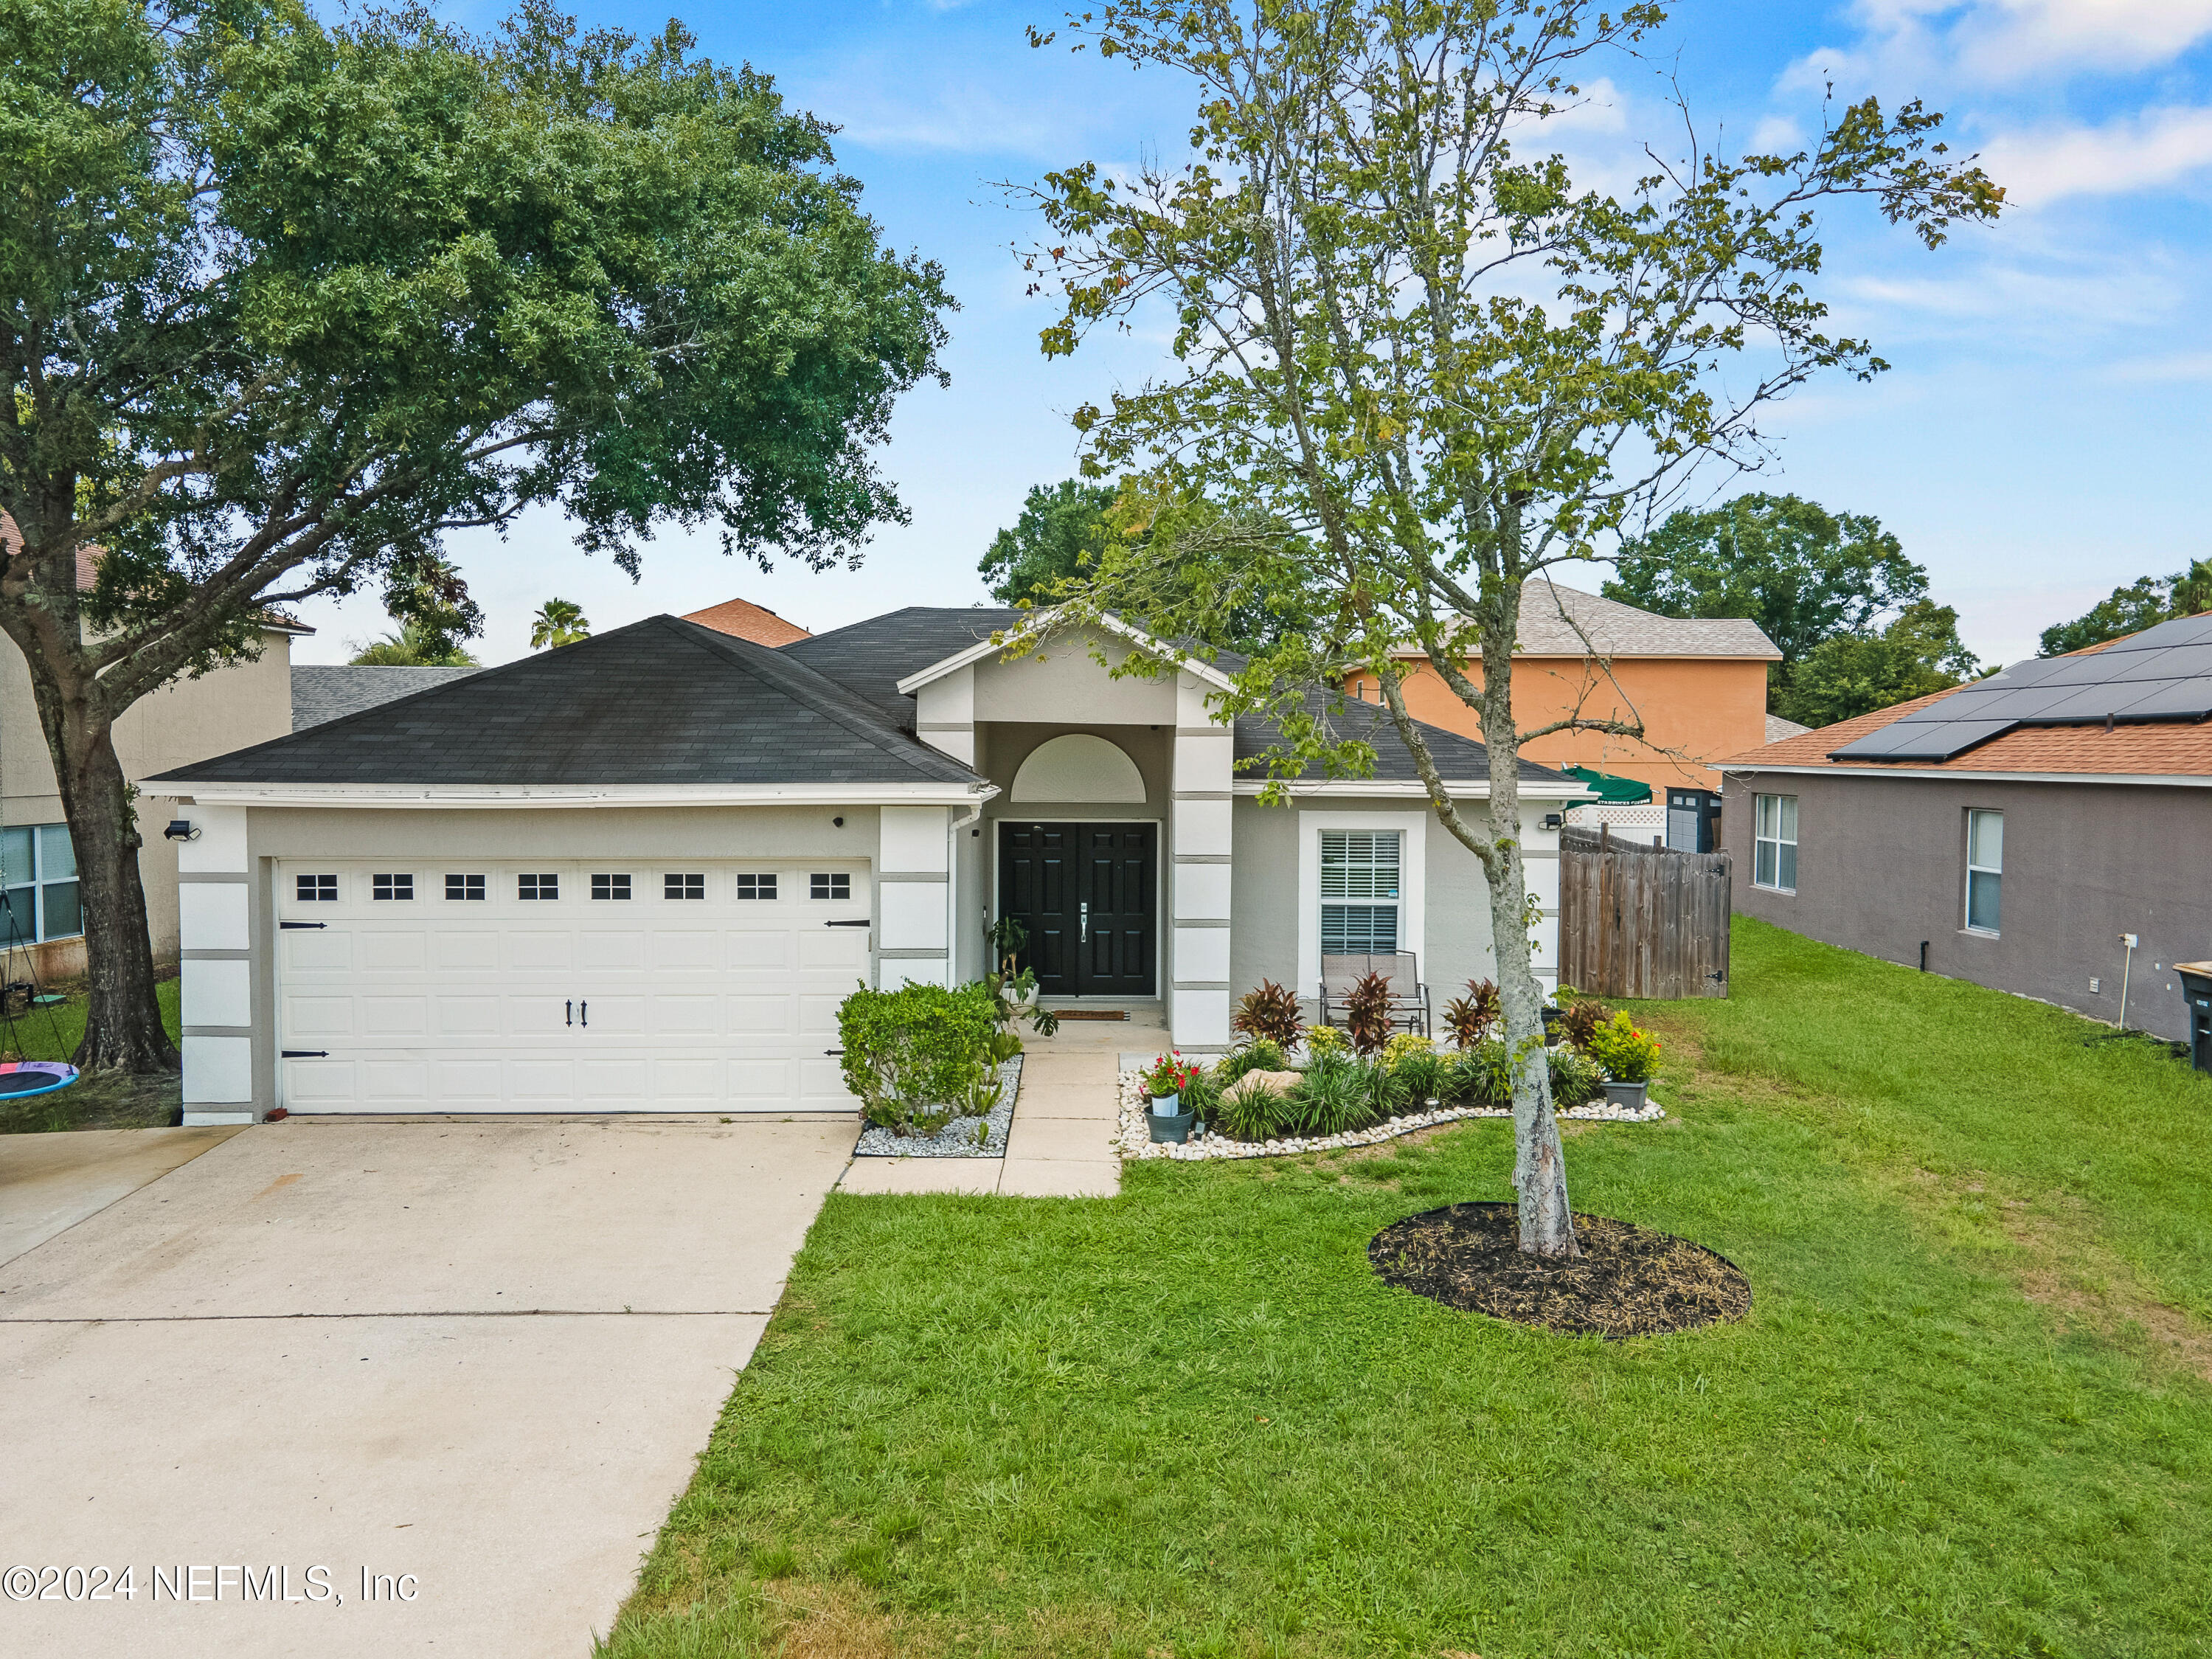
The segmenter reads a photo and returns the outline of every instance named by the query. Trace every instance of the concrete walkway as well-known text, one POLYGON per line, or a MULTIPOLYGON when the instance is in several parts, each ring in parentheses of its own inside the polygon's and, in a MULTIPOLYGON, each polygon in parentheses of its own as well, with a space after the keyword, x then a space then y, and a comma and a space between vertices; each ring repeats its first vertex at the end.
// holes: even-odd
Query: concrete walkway
POLYGON ((0 1492, 0 1564, 133 1570, 135 1598, 2 1603, 9 1651, 72 1656, 465 1655, 478 1659, 581 1654, 608 1626, 780 1297, 793 1255, 854 1145, 851 1119, 552 1119, 413 1122, 301 1120, 249 1128, 0 1267, 0 1376, 15 1433, 0 1492), (240 1571, 273 1568, 295 1601, 247 1599, 240 1571), (153 1600, 154 1569, 191 1571, 192 1601, 153 1600))
POLYGON ((1119 1116, 1118 1078, 1122 1052, 1145 1050, 1146 1057, 1169 1046, 1167 1028, 1157 1004, 1130 1004, 1128 1021, 1064 1020, 1052 1038, 1026 1034, 1022 1083, 1002 1159, 855 1158, 838 1183, 839 1190, 860 1194, 957 1193, 1034 1197, 1109 1197, 1120 1191, 1121 1160, 1111 1146, 1119 1116))
POLYGON ((210 1150, 240 1131, 235 1127, 37 1133, 0 1136, 0 1265, 17 1257, 210 1150))

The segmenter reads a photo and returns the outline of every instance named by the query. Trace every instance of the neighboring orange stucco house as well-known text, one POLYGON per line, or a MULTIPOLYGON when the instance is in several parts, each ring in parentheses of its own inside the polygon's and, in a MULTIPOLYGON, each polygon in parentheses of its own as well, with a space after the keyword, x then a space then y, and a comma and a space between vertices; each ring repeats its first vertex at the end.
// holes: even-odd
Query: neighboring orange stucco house
MULTIPOLYGON (((1575 765, 1665 787, 1719 790, 1721 779, 1711 763, 1770 741, 1766 703, 1768 667, 1782 654, 1754 622, 1747 619, 1682 619, 1665 617, 1540 579, 1524 589, 1513 672, 1516 722, 1523 731, 1568 717, 1644 723, 1644 740, 1592 731, 1561 732, 1534 740, 1522 752, 1547 766, 1575 765)), ((1406 682, 1408 712, 1422 720, 1480 738, 1480 720, 1424 661, 1406 682)), ((1371 701, 1378 695, 1371 678, 1353 682, 1353 691, 1371 701)), ((1469 661, 1467 672, 1480 684, 1479 660, 1469 661)))

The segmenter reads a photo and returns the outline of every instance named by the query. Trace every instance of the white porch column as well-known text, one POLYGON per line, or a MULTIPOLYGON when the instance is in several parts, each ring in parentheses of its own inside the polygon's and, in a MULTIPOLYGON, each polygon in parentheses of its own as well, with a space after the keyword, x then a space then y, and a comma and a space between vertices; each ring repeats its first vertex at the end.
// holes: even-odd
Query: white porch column
POLYGON ((907 807, 882 807, 877 878, 877 963, 878 988, 896 988, 907 981, 946 986, 951 982, 947 894, 949 880, 948 808, 941 806, 907 807))
POLYGON ((1233 743, 1231 727, 1212 718, 1206 704, 1204 684, 1188 672, 1178 672, 1171 786, 1172 803, 1169 839, 1171 917, 1168 957, 1170 1024, 1175 1045, 1187 1050, 1224 1049, 1230 1041, 1233 743))
POLYGON ((245 807, 196 805, 177 810, 200 833, 179 846, 179 881, 183 1122, 187 1126, 254 1121, 251 944, 246 813, 245 807))

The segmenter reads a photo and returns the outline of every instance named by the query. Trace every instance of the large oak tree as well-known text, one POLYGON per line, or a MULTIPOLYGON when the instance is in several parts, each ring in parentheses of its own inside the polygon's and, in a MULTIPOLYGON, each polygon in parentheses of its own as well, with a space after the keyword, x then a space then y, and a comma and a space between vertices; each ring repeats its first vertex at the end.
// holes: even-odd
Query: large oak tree
POLYGON ((1522 1249, 1547 1256, 1576 1253, 1560 1143, 1547 1096, 1522 836, 1518 730, 1512 714, 1512 654, 1523 586, 1553 564, 1590 556, 1691 465, 1758 453, 1757 411, 1825 369, 1867 375, 1881 366, 1863 342, 1825 333, 1819 217, 1832 204, 1861 198, 1932 247, 1954 221, 1993 216, 2002 192, 1932 141, 1940 118, 1913 103, 1887 114, 1870 100, 1843 109, 1802 152, 1735 156, 1699 149, 1686 118, 1647 152, 1644 177, 1622 194, 1577 187, 1553 134, 1577 100, 1577 77, 1616 68, 1664 19, 1651 4, 1607 15, 1578 0, 1128 0, 1069 20, 1076 46, 1186 77, 1196 101, 1188 160, 1118 177, 1090 162, 1048 174, 1034 195, 1052 233, 1032 264, 1060 282, 1065 314, 1043 334, 1048 352, 1074 351, 1090 330, 1157 312, 1172 336, 1173 368, 1079 416, 1091 473, 1130 475, 1130 521, 1151 524, 1147 539, 1109 546, 1070 616, 1114 610, 1168 635, 1208 639, 1224 606, 1286 603, 1327 624, 1288 629, 1239 671, 1225 710, 1273 713, 1285 735, 1267 758, 1276 787, 1316 763, 1357 773, 1372 756, 1337 733, 1322 687, 1375 679, 1442 826, 1482 864, 1508 1039, 1516 1057, 1515 1175, 1522 1249), (1409 647, 1478 716, 1489 760, 1486 800, 1455 799, 1402 698, 1409 647))
POLYGON ((0 625, 24 653, 82 872, 91 967, 90 1016, 78 1063, 153 1068, 174 1063, 155 1006, 131 799, 111 739, 117 717, 151 690, 253 651, 257 614, 312 596, 380 585, 397 613, 440 586, 441 538, 550 503, 635 575, 638 544, 657 524, 719 525, 726 548, 764 560, 778 550, 819 567, 854 554, 872 525, 902 513, 871 458, 897 392, 934 372, 948 297, 935 264, 890 254, 830 154, 829 127, 784 106, 766 77, 700 60, 679 25, 649 40, 577 28, 538 3, 483 37, 444 26, 422 9, 362 12, 327 27, 297 0, 0 0, 0 503, 16 531, 0 552, 0 625), (97 580, 80 592, 79 556, 96 548, 97 580))

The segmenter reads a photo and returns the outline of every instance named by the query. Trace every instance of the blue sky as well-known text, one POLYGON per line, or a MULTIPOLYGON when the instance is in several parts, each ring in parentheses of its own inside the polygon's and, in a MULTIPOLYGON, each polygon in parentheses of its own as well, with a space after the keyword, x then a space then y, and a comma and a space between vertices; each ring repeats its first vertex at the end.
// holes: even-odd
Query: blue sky
MULTIPOLYGON (((1929 570, 1936 597, 1959 608, 1967 642, 1990 661, 2030 655, 2041 627, 2079 612, 2117 584, 2212 555, 2204 508, 2212 456, 2212 0, 1872 0, 1839 6, 1711 0, 1677 9, 1650 60, 1610 65, 1567 141, 1594 170, 1668 131, 1659 76, 1678 78, 1705 130, 1725 143, 1778 146, 1816 126, 1824 83, 1845 97, 1920 98, 1948 113, 1955 148, 1976 150, 2015 204, 1996 228, 1966 231, 1934 255, 1874 220, 1849 215, 1830 228, 1826 289, 1840 328, 1870 338, 1893 368, 1871 385, 1821 382, 1765 421, 1779 454, 1759 481, 1709 480, 1705 494, 1783 489, 1881 519, 1929 570)), ((891 244, 942 261, 963 309, 951 319, 950 388, 919 387, 901 404, 884 461, 914 517, 877 535, 859 572, 760 571, 723 557, 712 536, 665 535, 647 548, 641 583, 574 550, 557 514, 526 520, 507 537, 457 539, 453 551, 490 620, 478 654, 494 663, 526 652, 528 615, 549 595, 579 600, 598 629, 744 595, 817 631, 906 604, 964 605, 985 597, 975 567, 995 529, 1013 520, 1026 488, 1073 471, 1069 410, 1153 370, 1158 343, 1132 337, 1047 363, 1036 345, 1049 303, 1030 297, 1010 246, 1034 232, 994 186, 1085 158, 1114 164, 1178 153, 1190 95, 1176 79, 1024 44, 1024 25, 1058 21, 1054 5, 830 0, 774 5, 723 3, 683 15, 709 54, 769 72, 792 101, 842 127, 836 150, 891 244)), ((319 635, 300 642, 295 659, 337 661, 388 624, 373 597, 303 607, 319 635)), ((657 30, 670 9, 592 1, 577 8, 586 23, 657 30)), ((482 25, 501 8, 473 5, 448 14, 482 25)))

